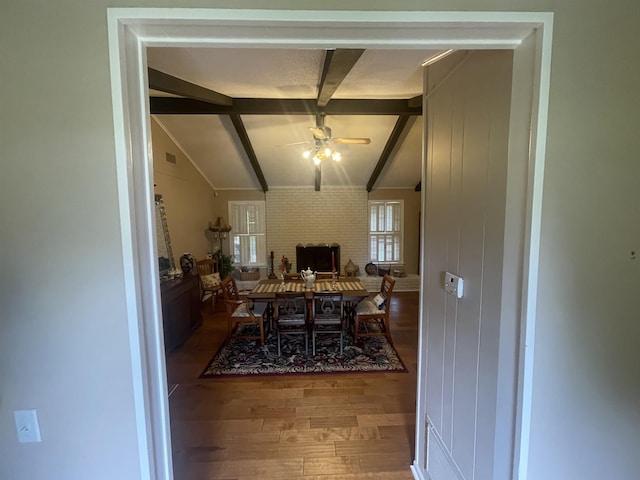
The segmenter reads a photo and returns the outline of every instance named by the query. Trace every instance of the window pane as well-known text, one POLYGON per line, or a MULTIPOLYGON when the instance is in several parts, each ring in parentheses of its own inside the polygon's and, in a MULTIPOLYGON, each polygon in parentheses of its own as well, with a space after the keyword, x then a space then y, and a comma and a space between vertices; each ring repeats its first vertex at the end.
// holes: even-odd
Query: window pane
POLYGON ((369 210, 370 216, 370 231, 372 232, 377 231, 377 221, 376 210, 375 205, 372 205, 369 210))
POLYGON ((369 251, 370 261, 375 262, 401 262, 403 257, 402 253, 403 201, 369 201, 369 241, 370 239, 369 251))
POLYGON ((236 236, 233 236, 233 251, 232 255, 233 259, 232 261, 235 263, 240 263, 240 237, 236 236))
POLYGON ((233 258, 234 263, 245 265, 266 265, 265 214, 265 208, 264 201, 256 201, 254 202, 229 202, 229 216, 231 219, 232 230, 231 234, 233 258))
POLYGON ((400 256, 400 235, 398 234, 393 236, 393 261, 399 261, 401 257, 400 256))

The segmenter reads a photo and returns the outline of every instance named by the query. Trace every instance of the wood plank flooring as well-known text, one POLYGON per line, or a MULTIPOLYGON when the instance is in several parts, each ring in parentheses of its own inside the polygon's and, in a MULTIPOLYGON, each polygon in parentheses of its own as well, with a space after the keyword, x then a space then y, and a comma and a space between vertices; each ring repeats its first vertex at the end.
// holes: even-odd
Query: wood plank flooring
POLYGON ((414 455, 416 373, 418 330, 418 292, 395 293, 391 303, 392 335, 395 345, 409 373, 380 373, 199 379, 199 375, 224 339, 227 325, 220 301, 213 310, 211 302, 203 303, 203 326, 167 359, 168 383, 179 385, 170 397, 170 407, 174 472, 176 480, 253 480, 257 479, 302 480, 411 480, 410 465, 414 455))

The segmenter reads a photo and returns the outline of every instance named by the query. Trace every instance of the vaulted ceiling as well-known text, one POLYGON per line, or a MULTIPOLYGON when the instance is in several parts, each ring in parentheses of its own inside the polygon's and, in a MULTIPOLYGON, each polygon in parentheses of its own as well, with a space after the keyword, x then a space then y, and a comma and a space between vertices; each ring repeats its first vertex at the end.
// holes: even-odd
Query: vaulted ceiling
POLYGON ((442 52, 421 50, 375 50, 341 49, 336 50, 208 48, 149 48, 148 53, 151 114, 215 189, 257 189, 265 191, 276 187, 311 186, 318 190, 325 186, 361 186, 369 191, 382 188, 417 188, 420 182, 422 149, 422 62, 442 52), (327 146, 340 152, 342 159, 338 162, 325 158, 318 167, 311 159, 302 158, 303 151, 324 143, 316 140, 309 128, 323 124, 330 127, 333 140, 327 146), (341 138, 370 138, 369 144, 339 143, 341 138))

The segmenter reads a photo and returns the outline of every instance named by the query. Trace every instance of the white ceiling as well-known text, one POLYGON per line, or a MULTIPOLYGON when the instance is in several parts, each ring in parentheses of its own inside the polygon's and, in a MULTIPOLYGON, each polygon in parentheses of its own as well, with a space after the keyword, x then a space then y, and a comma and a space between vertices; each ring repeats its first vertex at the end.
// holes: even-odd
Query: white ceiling
MULTIPOLYGON (((325 50, 233 48, 148 48, 149 67, 234 98, 283 98, 316 99, 325 55, 325 50)), ((215 189, 262 189, 231 121, 226 115, 154 115, 154 117, 205 176, 215 189)), ((315 185, 315 167, 311 159, 302 159, 301 153, 308 145, 286 145, 293 143, 311 141, 313 137, 307 127, 315 126, 315 115, 242 115, 242 120, 269 188, 315 185)), ((435 50, 366 50, 331 98, 338 99, 409 99, 422 93, 422 62, 440 52, 435 50)), ((338 145, 343 161, 324 160, 322 167, 322 185, 366 186, 397 120, 397 116, 382 115, 326 115, 325 124, 331 127, 334 137, 370 137, 370 145, 338 145)), ((373 188, 414 188, 420 180, 422 147, 422 117, 414 116, 405 129, 405 134, 391 155, 373 188)), ((166 95, 152 90, 151 96, 166 95)))

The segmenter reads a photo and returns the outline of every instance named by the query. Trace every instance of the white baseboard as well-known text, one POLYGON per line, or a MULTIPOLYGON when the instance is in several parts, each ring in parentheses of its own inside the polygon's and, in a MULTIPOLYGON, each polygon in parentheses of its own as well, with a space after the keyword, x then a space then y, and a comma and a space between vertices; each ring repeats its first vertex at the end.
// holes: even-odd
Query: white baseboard
POLYGON ((428 443, 428 452, 427 456, 428 460, 427 471, 429 480, 465 480, 455 461, 446 448, 438 433, 432 428, 428 428, 427 432, 429 436, 428 443))
POLYGON ((428 472, 425 471, 418 465, 414 462, 410 467, 415 480, 431 480, 431 478, 428 473, 428 472))

